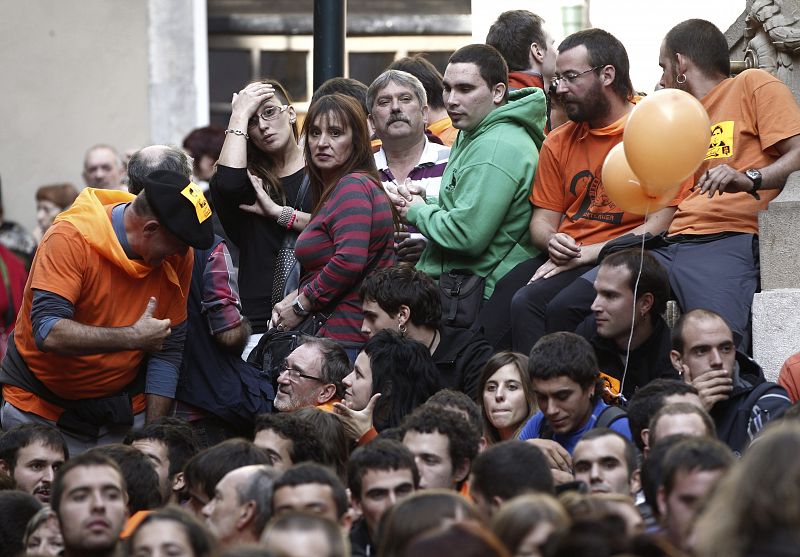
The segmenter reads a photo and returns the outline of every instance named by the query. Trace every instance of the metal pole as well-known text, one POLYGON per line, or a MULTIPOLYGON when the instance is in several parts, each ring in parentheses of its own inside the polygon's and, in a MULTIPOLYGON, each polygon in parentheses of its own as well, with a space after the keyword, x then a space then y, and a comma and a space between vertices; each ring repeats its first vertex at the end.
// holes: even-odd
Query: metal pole
POLYGON ((315 90, 324 82, 332 77, 344 77, 344 65, 346 25, 346 0, 314 0, 314 7, 313 84, 315 90))

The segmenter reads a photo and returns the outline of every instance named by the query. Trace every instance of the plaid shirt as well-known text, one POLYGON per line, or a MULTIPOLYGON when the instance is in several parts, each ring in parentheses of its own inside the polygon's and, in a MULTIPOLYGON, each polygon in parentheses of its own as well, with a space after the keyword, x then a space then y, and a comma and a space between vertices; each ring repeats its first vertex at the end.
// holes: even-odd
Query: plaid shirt
POLYGON ((242 308, 238 286, 237 271, 232 262, 230 254, 225 243, 221 241, 211 253, 204 268, 203 279, 202 310, 208 321, 209 332, 213 335, 237 327, 242 321, 242 308))

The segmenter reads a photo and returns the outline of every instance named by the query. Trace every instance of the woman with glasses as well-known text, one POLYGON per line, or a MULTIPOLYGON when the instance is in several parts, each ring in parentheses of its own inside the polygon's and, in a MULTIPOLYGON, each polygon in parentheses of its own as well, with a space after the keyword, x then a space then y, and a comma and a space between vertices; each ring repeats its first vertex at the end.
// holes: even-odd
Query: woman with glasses
POLYGON ((227 234, 240 250, 239 283, 244 315, 249 319, 254 333, 242 357, 247 355, 267 328, 272 306, 283 297, 285 274, 278 272, 279 280, 274 281, 279 254, 286 238, 303 230, 309 219, 309 213, 313 205, 313 194, 302 186, 306 175, 302 150, 298 144, 297 115, 283 86, 275 80, 266 79, 249 84, 233 97, 232 109, 225 140, 217 165, 217 170, 210 183, 212 201, 227 234))
POLYGON ((396 221, 392 206, 380 182, 370 144, 366 115, 356 99, 340 94, 322 96, 311 105, 303 126, 306 139, 304 151, 312 196, 315 202, 310 221, 298 238, 294 251, 305 273, 299 289, 287 296, 273 307, 272 321, 278 328, 294 329, 312 312, 324 316, 325 322, 318 334, 335 340, 344 347, 352 361, 367 338, 361 331, 362 313, 358 290, 362 281, 369 272, 394 265, 393 235, 396 221))

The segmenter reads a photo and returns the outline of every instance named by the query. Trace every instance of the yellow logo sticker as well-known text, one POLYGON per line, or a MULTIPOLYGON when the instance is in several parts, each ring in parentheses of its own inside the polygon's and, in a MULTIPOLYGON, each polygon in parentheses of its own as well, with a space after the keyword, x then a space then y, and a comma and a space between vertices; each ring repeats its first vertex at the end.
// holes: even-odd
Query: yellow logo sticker
POLYGON ((724 121, 711 125, 711 136, 708 151, 704 160, 724 158, 729 158, 733 156, 734 150, 733 140, 734 132, 734 121, 724 121))
POLYGON ((198 220, 201 224, 212 215, 212 211, 203 193, 201 188, 192 182, 191 182, 182 190, 181 194, 189 200, 195 207, 198 220))

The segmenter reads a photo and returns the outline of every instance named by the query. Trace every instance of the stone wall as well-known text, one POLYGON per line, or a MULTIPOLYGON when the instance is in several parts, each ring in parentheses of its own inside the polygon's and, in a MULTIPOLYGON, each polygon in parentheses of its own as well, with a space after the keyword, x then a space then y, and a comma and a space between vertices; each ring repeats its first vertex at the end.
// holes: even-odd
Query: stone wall
MULTIPOLYGON (((769 380, 776 380, 781 366, 788 356, 800 351, 800 172, 794 172, 789 178, 781 194, 768 204, 768 209, 759 214, 761 277, 761 292, 755 295, 752 308, 753 330, 753 353, 755 360, 761 364, 769 380)), ((726 33, 734 66, 738 70, 754 67, 768 71, 786 83, 792 90, 796 98, 800 101, 800 72, 794 70, 800 67, 800 19, 796 14, 800 13, 800 0, 747 0, 745 11, 726 33)))

